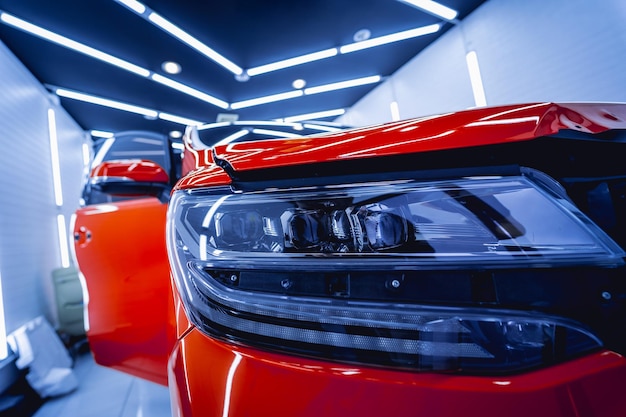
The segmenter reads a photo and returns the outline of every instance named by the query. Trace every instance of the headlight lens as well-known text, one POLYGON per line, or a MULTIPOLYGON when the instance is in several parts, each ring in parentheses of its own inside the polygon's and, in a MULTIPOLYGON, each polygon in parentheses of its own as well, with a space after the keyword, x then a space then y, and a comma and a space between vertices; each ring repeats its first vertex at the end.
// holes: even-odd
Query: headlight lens
POLYGON ((571 204, 542 189, 523 176, 462 178, 454 181, 398 181, 314 188, 236 192, 226 187, 174 193, 168 215, 168 248, 174 276, 190 319, 207 334, 256 346, 336 360, 415 369, 498 373, 514 371, 554 363, 600 346, 601 342, 582 326, 564 319, 514 311, 428 306, 419 304, 376 301, 376 288, 364 299, 350 293, 350 280, 357 280, 361 271, 378 271, 388 289, 401 284, 401 271, 410 271, 413 277, 425 269, 455 270, 496 267, 522 267, 585 264, 614 265, 622 263, 623 251, 571 204))

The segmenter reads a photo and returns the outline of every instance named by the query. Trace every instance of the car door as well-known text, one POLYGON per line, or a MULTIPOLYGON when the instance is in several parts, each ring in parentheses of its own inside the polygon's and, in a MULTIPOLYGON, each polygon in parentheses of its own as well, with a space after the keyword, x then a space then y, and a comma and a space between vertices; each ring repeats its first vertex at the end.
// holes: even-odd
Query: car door
POLYGON ((167 360, 174 341, 173 303, 171 297, 168 262, 165 244, 165 225, 168 190, 175 178, 166 175, 166 183, 161 183, 165 172, 172 173, 171 149, 166 137, 140 132, 119 135, 93 159, 97 163, 109 161, 109 170, 103 173, 94 166, 85 189, 85 205, 76 212, 73 229, 75 257, 83 279, 86 307, 85 319, 89 344, 97 363, 165 385, 167 384, 167 360), (159 169, 159 183, 147 181, 152 173, 139 173, 142 163, 144 169, 159 169), (98 177, 110 185, 112 179, 118 178, 115 187, 96 186, 98 177), (127 169, 126 175, 114 170, 121 166, 127 169), (119 191, 125 186, 129 192, 119 191), (141 158, 141 163, 133 158, 141 158))

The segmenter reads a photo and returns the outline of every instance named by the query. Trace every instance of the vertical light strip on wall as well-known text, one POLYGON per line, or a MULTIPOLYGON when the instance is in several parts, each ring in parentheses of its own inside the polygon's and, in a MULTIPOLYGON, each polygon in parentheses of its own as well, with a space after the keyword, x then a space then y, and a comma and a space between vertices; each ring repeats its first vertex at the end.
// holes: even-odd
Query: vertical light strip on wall
MULTIPOLYGON (((62 191, 60 167, 58 144, 56 121, 55 112, 51 107, 48 111, 48 121, 51 158, 53 182, 53 186, 56 206, 60 209, 63 205, 63 195, 62 191)), ((63 214, 57 215, 57 226, 58 230, 59 246, 61 257, 61 263, 64 268, 70 267, 68 247, 68 234, 66 226, 65 218, 63 214)))
POLYGON ((91 158, 91 152, 88 143, 84 142, 82 145, 83 165, 86 169, 87 167, 88 169, 91 158))
POLYGON ((471 51, 466 54, 466 60, 470 77, 471 84, 474 97, 475 105, 477 107, 483 107, 487 105, 487 103, 478 62, 477 55, 475 51, 471 51))
POLYGON ((53 109, 48 109, 48 119, 49 135, 51 155, 53 181, 55 202, 58 207, 62 207, 63 203, 63 197, 60 172, 60 167, 58 147, 55 113, 53 109))
POLYGON ((390 108, 392 119, 392 121, 399 121, 400 119, 400 115, 398 102, 396 101, 394 101, 390 103, 390 108))
POLYGON ((59 245, 61 256, 61 263, 63 268, 68 268, 70 265, 68 246, 69 242, 68 241, 69 237, 66 226, 65 217, 63 214, 57 214, 57 224, 59 240, 59 245))
POLYGON ((5 359, 8 355, 8 348, 6 334, 6 328, 4 310, 3 296, 2 287, 2 277, 0 272, 0 360, 5 359))

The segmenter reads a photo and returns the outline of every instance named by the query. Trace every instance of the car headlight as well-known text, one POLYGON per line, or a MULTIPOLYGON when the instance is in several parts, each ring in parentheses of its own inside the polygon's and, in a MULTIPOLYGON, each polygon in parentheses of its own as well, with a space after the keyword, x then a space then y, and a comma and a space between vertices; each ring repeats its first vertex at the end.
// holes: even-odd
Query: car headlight
POLYGON ((585 327, 571 320, 532 312, 494 309, 424 302, 417 284, 421 276, 439 274, 438 280, 444 282, 450 274, 494 268, 522 268, 583 265, 615 266, 623 263, 623 251, 568 201, 521 175, 509 177, 476 177, 436 181, 409 180, 240 192, 227 187, 175 191, 168 214, 168 250, 175 280, 190 320, 208 335, 254 346, 333 360, 424 370, 505 373, 558 362, 602 346, 600 340, 585 327), (398 296, 393 295, 404 287, 409 289, 398 296))

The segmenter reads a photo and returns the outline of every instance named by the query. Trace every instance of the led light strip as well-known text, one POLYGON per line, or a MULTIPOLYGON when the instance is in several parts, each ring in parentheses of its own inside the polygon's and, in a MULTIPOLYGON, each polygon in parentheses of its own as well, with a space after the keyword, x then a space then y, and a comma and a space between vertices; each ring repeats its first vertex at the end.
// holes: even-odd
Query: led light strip
POLYGON ((58 96, 111 108, 141 115, 151 118, 156 118, 184 125, 202 125, 204 122, 178 116, 167 113, 125 103, 70 90, 62 88, 55 87, 54 91, 58 96))
POLYGON ((413 29, 367 40, 345 45, 339 48, 341 54, 345 54, 391 43, 409 39, 434 33, 440 30, 441 25, 437 24, 427 26, 413 29))
POLYGON ((5 318, 4 305, 4 297, 2 289, 2 277, 0 272, 0 361, 1 361, 8 357, 9 352, 8 349, 6 330, 5 318))
POLYGON ((254 76, 275 71, 277 70, 295 66, 310 62, 312 62, 336 56, 338 53, 338 48, 329 49, 304 55, 279 61, 272 63, 251 68, 245 72, 250 76, 254 76))
MULTIPOLYGON (((106 53, 25 21, 0 10, 0 21, 10 26, 123 69, 224 109, 240 109, 298 97, 378 82, 382 77, 375 76, 333 83, 301 90, 297 90, 250 99, 230 104, 211 95, 106 53)), ((339 53, 343 54, 437 32, 442 27, 438 24, 413 29, 368 40, 299 56, 252 68, 246 71, 167 20, 136 0, 115 0, 129 9, 224 67, 236 75, 241 75, 245 72, 249 76, 257 75, 310 62, 335 56, 339 53)), ((120 109, 133 112, 142 111, 139 107, 117 103, 111 106, 112 102, 105 99, 99 99, 90 102, 120 109)), ((157 117, 178 123, 189 120, 172 115, 148 110, 147 117, 157 117)))
POLYGON ((222 66, 236 75, 243 74, 243 69, 201 42, 178 27, 153 11, 149 11, 147 17, 150 22, 191 47, 222 66))
MULTIPOLYGON (((332 48, 302 55, 254 67, 245 70, 177 26, 148 7, 136 0, 114 0, 139 16, 163 30, 220 65, 235 75, 246 75, 251 77, 303 64, 333 57, 339 54, 343 54, 435 33, 441 29, 441 24, 436 24, 412 29, 342 46, 338 48, 332 48)), ((426 12, 449 21, 453 21, 458 13, 454 10, 431 0, 406 0, 407 3, 426 12)))
POLYGON ((437 17, 439 17, 449 21, 453 21, 457 17, 458 13, 454 10, 434 1, 430 0, 400 0, 400 1, 420 9, 437 17))
MULTIPOLYGON (((223 109, 238 109, 275 102, 307 95, 330 91, 378 82, 383 77, 373 76, 339 82, 316 87, 312 87, 304 90, 295 90, 246 100, 230 104, 213 96, 158 74, 90 47, 29 23, 4 12, 0 11, 0 21, 31 34, 73 50, 87 55, 154 81, 183 93, 204 101, 223 109)), ((117 102, 120 107, 129 106, 135 109, 128 111, 140 113, 148 117, 160 117, 155 111, 143 109, 137 106, 126 105, 117 102), (146 110, 148 114, 141 113, 146 110)), ((106 103, 106 99, 95 100, 91 103, 120 108, 106 103)))
POLYGON ((90 135, 94 137, 105 138, 111 138, 115 135, 114 134, 113 132, 98 130, 91 130, 90 133, 90 135))
POLYGON ((274 137, 291 138, 297 138, 301 137, 301 135, 285 132, 275 130, 263 129, 253 129, 252 132, 253 133, 260 135, 269 135, 274 137))
POLYGON ((235 102, 231 104, 231 108, 235 110, 273 102, 281 101, 306 95, 310 95, 327 92, 375 83, 381 82, 382 77, 378 75, 361 78, 334 83, 313 87, 302 90, 297 90, 261 97, 235 102))
POLYGON ((63 196, 60 164, 57 131, 55 110, 50 108, 48 111, 48 127, 51 156, 51 162, 53 182, 53 187, 56 206, 61 209, 63 205, 63 196))
POLYGON ((15 28, 83 54, 133 73, 142 77, 147 78, 176 90, 204 101, 223 109, 228 109, 228 103, 210 95, 185 85, 152 72, 144 68, 73 40, 57 34, 48 30, 32 24, 0 10, 0 20, 6 24, 15 28))
POLYGON ((57 44, 118 67, 146 78, 150 75, 150 71, 146 69, 128 62, 106 53, 55 33, 25 21, 0 10, 0 20, 6 24, 13 27, 57 44))
POLYGON ((245 129, 242 129, 220 140, 213 145, 215 146, 226 145, 233 141, 243 137, 249 134, 249 130, 245 129))
POLYGON ((470 78, 475 104, 476 107, 483 107, 487 105, 487 102, 479 66, 477 55, 475 51, 471 51, 466 54, 466 61, 470 78))
POLYGON ((309 121, 322 118, 338 116, 345 114, 345 109, 341 108, 339 109, 335 109, 324 111, 303 114, 299 115, 291 116, 280 119, 276 119, 277 121, 284 122, 290 122, 309 121))

